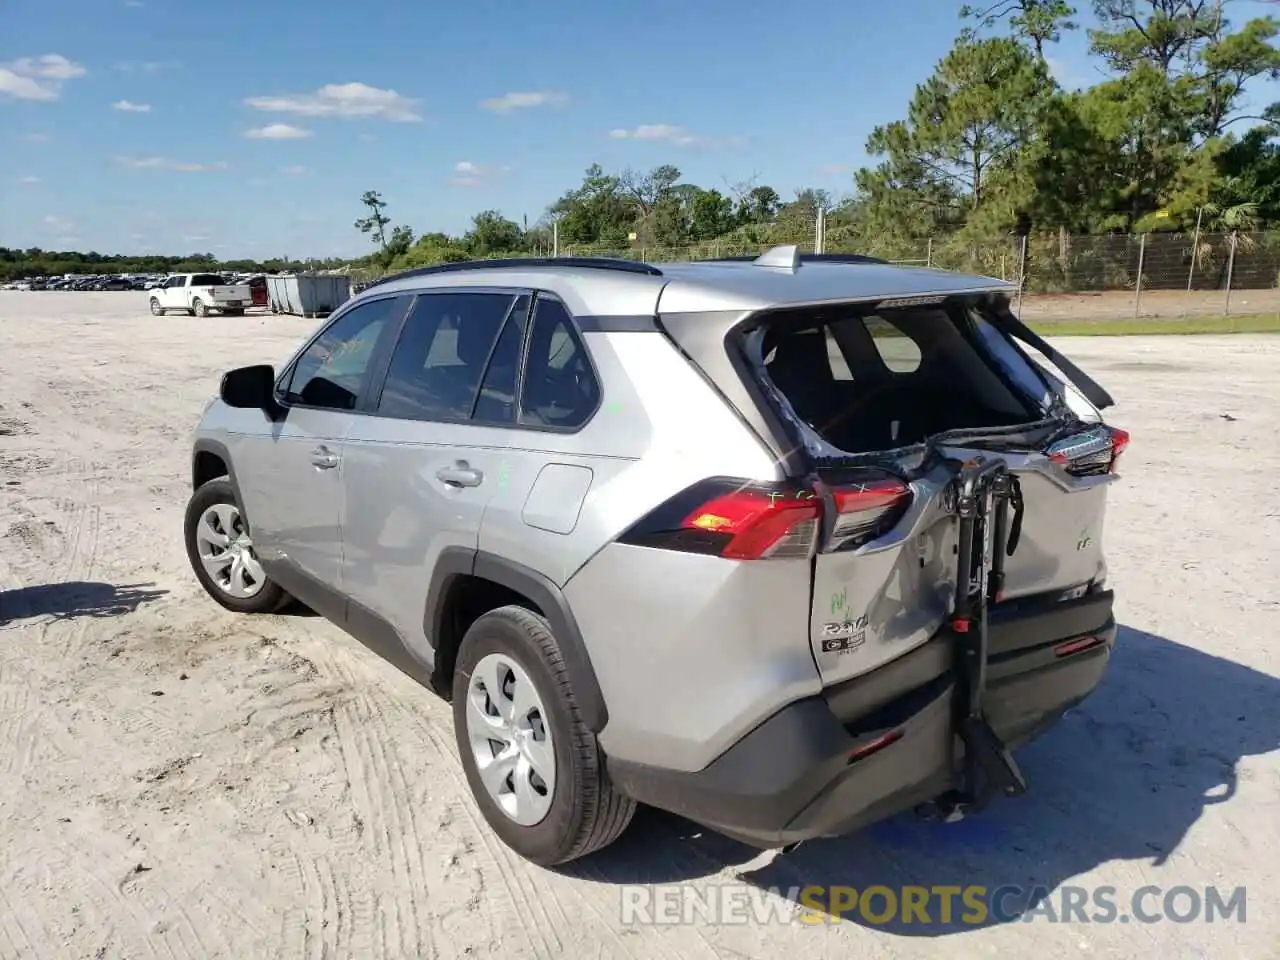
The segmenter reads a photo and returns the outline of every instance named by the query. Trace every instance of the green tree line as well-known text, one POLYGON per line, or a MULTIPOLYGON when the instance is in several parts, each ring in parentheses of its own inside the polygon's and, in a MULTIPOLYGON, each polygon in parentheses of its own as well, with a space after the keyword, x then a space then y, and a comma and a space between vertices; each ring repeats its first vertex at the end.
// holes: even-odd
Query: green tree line
POLYGON ((74 275, 155 274, 205 272, 213 269, 249 273, 295 272, 310 269, 322 269, 342 266, 348 261, 296 261, 280 258, 257 261, 244 259, 234 260, 220 260, 210 253, 171 256, 157 255, 118 255, 73 251, 51 251, 35 247, 23 250, 0 247, 0 281, 39 277, 74 275))
MULTIPOLYGON (((380 271, 475 257, 551 253, 554 235, 561 248, 660 257, 668 250, 695 257, 811 238, 819 211, 824 214, 826 246, 892 257, 916 257, 922 238, 936 238, 954 254, 1014 235, 1125 234, 1161 231, 1243 232, 1280 224, 1280 103, 1252 113, 1244 108, 1251 83, 1280 76, 1279 23, 1270 16, 1232 23, 1229 0, 1091 0, 1094 26, 1087 30, 1090 61, 1100 80, 1086 89, 1066 89, 1052 76, 1049 57, 1064 35, 1083 29, 1069 0, 989 0, 991 6, 961 8, 959 33, 951 49, 917 87, 901 119, 872 130, 865 147, 873 163, 855 172, 846 198, 805 187, 787 201, 773 187, 750 181, 721 189, 687 183, 677 166, 610 172, 595 164, 531 228, 490 209, 476 214, 469 230, 458 236, 393 224, 381 193, 369 190, 360 200, 369 214, 354 223, 377 248, 361 262, 380 271)), ((0 270, 31 253, 0 251, 0 270)))

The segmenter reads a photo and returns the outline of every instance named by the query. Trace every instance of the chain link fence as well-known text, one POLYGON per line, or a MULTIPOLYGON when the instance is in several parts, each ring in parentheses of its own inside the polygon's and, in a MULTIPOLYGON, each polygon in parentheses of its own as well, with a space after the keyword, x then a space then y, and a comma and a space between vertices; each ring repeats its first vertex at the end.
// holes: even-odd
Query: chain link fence
MULTIPOLYGON (((1126 318, 1280 314, 1280 232, 1157 234, 1084 236, 1066 234, 1011 237, 997 243, 967 243, 952 237, 922 242, 916 249, 895 251, 887 259, 991 276, 1020 284, 1019 309, 1027 320, 1117 320, 1126 318)), ((845 252, 837 245, 829 245, 826 252, 845 252)))
MULTIPOLYGON (((755 256, 779 244, 796 244, 803 253, 855 253, 879 257, 900 265, 928 267, 978 274, 1020 284, 1016 306, 1025 320, 1106 321, 1146 317, 1164 318, 1280 314, 1280 232, 1186 233, 1084 236, 1061 233, 976 241, 958 235, 903 242, 867 243, 854 238, 852 227, 827 224, 821 216, 811 221, 798 220, 742 228, 733 235, 686 245, 591 245, 554 242, 555 255, 616 257, 656 263, 755 256)), ((378 278, 377 270, 352 270, 352 282, 358 286, 378 278)))

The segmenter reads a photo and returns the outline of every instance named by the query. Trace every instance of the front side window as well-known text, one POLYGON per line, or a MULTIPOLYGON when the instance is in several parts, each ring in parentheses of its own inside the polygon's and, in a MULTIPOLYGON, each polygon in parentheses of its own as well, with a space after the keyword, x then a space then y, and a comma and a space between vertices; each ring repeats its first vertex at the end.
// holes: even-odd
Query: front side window
POLYGON ((356 306, 334 321, 307 349, 294 366, 285 398, 292 403, 338 410, 355 409, 377 343, 385 327, 396 322, 406 307, 406 296, 396 296, 372 301, 356 306))
POLYGON ((521 394, 521 423, 530 426, 576 428, 585 423, 599 404, 600 390, 585 349, 564 306, 556 300, 540 297, 536 306, 530 335, 521 394))
POLYGON ((463 293, 441 292, 420 295, 395 347, 377 410, 382 415, 400 419, 456 421, 469 419, 501 330, 519 298, 510 293, 463 293))

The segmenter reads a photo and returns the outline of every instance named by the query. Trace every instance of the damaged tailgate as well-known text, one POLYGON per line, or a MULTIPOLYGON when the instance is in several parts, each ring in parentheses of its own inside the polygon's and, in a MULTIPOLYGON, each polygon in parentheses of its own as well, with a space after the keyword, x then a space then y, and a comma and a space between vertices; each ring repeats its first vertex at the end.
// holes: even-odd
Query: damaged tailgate
POLYGON ((825 521, 815 561, 810 629, 814 658, 826 686, 859 676, 906 654, 937 634, 954 610, 959 522, 955 510, 953 482, 964 466, 996 454, 1008 465, 1016 508, 998 600, 1040 595, 1071 596, 1106 578, 1101 544, 1107 490, 1128 435, 1102 424, 1096 406, 1112 402, 1106 392, 1001 308, 1003 297, 921 297, 906 301, 826 305, 763 315, 744 345, 780 417, 793 428, 825 503, 825 521), (1014 342, 1015 336, 1051 357, 1086 400, 1085 420, 1065 395, 1066 385, 1041 371, 1014 342))

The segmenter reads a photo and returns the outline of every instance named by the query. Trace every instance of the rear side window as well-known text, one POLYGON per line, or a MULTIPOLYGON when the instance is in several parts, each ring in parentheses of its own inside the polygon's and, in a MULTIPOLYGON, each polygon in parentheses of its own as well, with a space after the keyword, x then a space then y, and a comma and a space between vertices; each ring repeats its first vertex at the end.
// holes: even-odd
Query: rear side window
POLYGON ((600 389, 584 346, 565 307, 559 301, 540 297, 536 304, 530 334, 522 387, 520 423, 524 425, 570 429, 581 426, 590 418, 599 403, 600 389))
POLYGON ((197 274, 192 277, 191 286, 218 286, 226 284, 226 280, 220 276, 213 274, 197 274))
POLYGON ((496 342, 517 297, 508 293, 433 293, 420 295, 396 345, 378 405, 379 414, 402 419, 458 421, 469 419, 496 342))

